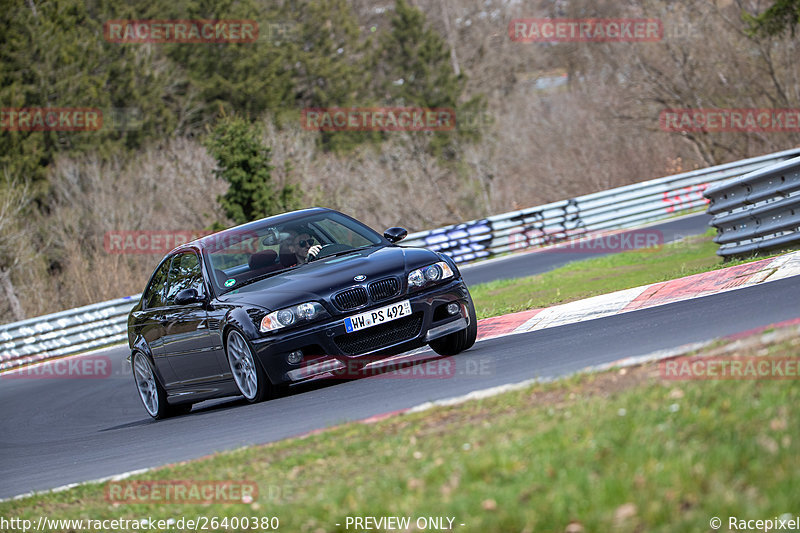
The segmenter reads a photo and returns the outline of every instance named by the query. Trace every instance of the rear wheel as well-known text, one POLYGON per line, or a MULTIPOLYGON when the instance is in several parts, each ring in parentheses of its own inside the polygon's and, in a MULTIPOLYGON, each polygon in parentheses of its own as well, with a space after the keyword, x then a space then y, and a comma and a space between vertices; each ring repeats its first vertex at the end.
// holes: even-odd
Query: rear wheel
POLYGON ((145 408, 150 416, 156 419, 162 419, 177 414, 188 412, 191 408, 191 404, 186 404, 186 406, 170 406, 167 401, 167 396, 165 390, 159 382, 156 376, 152 365, 148 357, 140 352, 135 352, 132 361, 133 373, 138 392, 145 408))
POLYGON ((249 344, 239 331, 232 329, 227 333, 226 353, 233 377, 238 389, 248 402, 253 403, 262 401, 268 397, 271 392, 272 387, 266 374, 256 362, 249 344))
POLYGON ((477 337, 477 323, 476 314, 473 303, 469 294, 467 297, 467 328, 463 329, 440 338, 430 341, 429 345, 436 353, 446 356, 454 355, 466 350, 473 346, 477 337))

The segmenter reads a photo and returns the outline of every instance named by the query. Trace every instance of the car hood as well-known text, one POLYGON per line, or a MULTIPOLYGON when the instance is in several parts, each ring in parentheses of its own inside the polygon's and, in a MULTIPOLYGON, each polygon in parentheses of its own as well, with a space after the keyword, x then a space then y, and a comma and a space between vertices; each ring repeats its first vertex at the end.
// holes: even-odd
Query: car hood
POLYGON ((218 297, 220 302, 256 305, 272 311, 306 301, 317 300, 327 300, 333 294, 345 288, 361 285, 389 276, 396 276, 403 280, 409 271, 442 260, 437 254, 427 249, 387 246, 376 248, 371 248, 340 256, 324 258, 242 287, 218 297), (359 274, 367 277, 361 282, 353 280, 359 274))

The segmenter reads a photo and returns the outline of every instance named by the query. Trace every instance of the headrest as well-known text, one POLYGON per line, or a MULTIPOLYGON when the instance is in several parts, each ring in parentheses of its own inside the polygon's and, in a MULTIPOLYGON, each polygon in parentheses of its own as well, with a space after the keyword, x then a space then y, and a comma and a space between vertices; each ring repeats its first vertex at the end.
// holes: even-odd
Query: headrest
POLYGON ((273 250, 263 250, 265 251, 258 252, 251 255, 248 261, 249 268, 252 270, 256 270, 271 266, 275 264, 277 256, 277 252, 273 250))
POLYGON ((297 265, 297 259, 295 254, 291 252, 285 252, 280 254, 280 262, 283 267, 289 267, 297 265))

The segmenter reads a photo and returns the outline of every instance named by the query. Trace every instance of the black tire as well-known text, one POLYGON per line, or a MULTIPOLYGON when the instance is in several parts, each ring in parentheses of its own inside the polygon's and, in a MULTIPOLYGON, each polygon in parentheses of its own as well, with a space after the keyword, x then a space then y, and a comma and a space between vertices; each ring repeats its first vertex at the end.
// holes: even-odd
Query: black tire
MULTIPOLYGON (((147 356, 140 352, 134 352, 131 363, 135 382, 142 403, 149 415, 155 419, 163 419, 172 416, 177 413, 180 409, 169 405, 165 390, 159 381, 152 364, 147 356)), ((191 403, 188 408, 191 409, 191 403)))
POLYGON ((429 344, 434 351, 440 355, 447 356, 455 355, 472 347, 476 341, 477 335, 477 322, 475 309, 471 298, 468 294, 467 298, 468 316, 468 323, 467 328, 450 334, 440 338, 432 340, 429 344))
POLYGON ((235 329, 230 329, 226 335, 225 350, 227 359, 236 385, 240 393, 250 403, 258 403, 272 396, 274 392, 272 384, 263 369, 254 356, 252 348, 242 333, 235 329))

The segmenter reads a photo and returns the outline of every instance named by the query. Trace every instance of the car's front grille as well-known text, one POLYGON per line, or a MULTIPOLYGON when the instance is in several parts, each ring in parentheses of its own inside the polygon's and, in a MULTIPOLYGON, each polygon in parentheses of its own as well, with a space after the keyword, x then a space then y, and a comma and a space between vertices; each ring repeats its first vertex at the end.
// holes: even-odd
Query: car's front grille
POLYGON ((336 344, 344 353, 351 355, 368 352, 409 340, 419 334, 423 321, 423 313, 419 312, 406 317, 351 333, 338 336, 333 339, 336 344))
POLYGON ((397 278, 388 278, 380 280, 374 282, 369 285, 369 290, 370 298, 375 302, 389 298, 396 295, 399 291, 399 283, 397 278))
POLYGON ((362 287, 357 287, 343 291, 335 295, 333 299, 335 303, 340 309, 345 310, 353 309, 365 305, 367 302, 367 291, 362 287))

